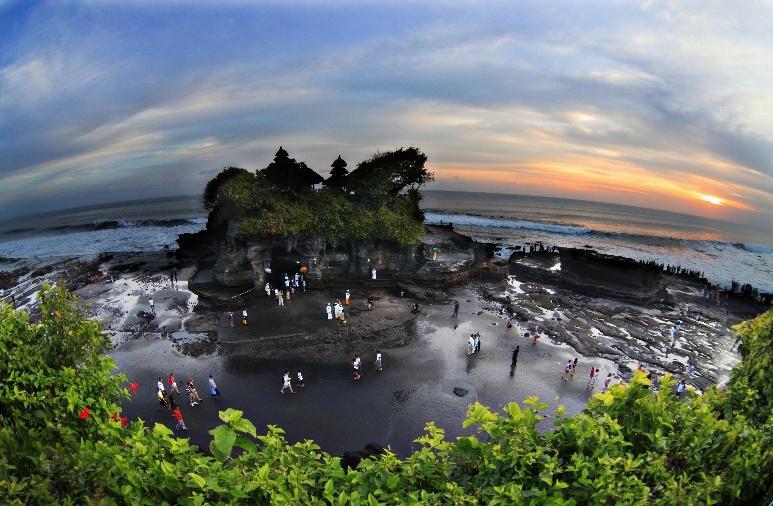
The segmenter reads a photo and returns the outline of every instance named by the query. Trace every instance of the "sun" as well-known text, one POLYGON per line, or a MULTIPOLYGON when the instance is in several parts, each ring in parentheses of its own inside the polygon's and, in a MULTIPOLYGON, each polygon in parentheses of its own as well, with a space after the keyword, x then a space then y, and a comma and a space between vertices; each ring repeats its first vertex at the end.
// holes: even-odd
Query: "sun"
POLYGON ((724 199, 715 196, 703 194, 696 194, 699 199, 709 203, 715 205, 719 206, 724 205, 724 199))

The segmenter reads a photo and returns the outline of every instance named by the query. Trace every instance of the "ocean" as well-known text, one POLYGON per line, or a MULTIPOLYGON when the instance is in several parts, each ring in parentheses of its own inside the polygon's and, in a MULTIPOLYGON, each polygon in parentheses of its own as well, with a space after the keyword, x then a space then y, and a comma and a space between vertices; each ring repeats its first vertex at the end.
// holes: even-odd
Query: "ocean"
MULTIPOLYGON (((773 292, 773 238, 770 234, 734 224, 676 213, 626 206, 576 200, 529 196, 427 190, 421 203, 428 224, 453 223, 456 230, 478 240, 497 243, 499 257, 507 258, 516 247, 540 242, 548 246, 591 248, 603 253, 643 260, 653 260, 704 272, 710 281, 726 287, 733 281, 751 284, 765 292, 773 292)), ((199 195, 123 202, 72 209, 0 222, 0 258, 47 258, 94 255, 104 252, 156 251, 176 248, 176 235, 201 230, 206 226, 206 214, 199 195)))

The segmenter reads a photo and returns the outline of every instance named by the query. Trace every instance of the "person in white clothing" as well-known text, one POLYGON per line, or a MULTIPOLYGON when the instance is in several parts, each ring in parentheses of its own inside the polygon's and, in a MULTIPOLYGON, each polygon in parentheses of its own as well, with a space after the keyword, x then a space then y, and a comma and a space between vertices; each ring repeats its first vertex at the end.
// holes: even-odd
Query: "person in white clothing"
POLYGON ((271 290, 270 283, 267 282, 264 287, 264 289, 268 297, 272 296, 271 295, 271 290))
POLYGON ((377 351, 376 356, 375 362, 375 366, 377 371, 382 371, 382 355, 380 351, 377 351))
POLYGON ((158 391, 163 392, 165 391, 165 388, 163 382, 161 378, 158 378, 157 387, 158 391))
POLYGON ((284 394, 286 389, 289 389, 290 393, 295 393, 292 388, 290 377, 290 371, 288 370, 284 373, 283 378, 283 385, 281 389, 280 388, 280 393, 284 394))
POLYGON ((326 307, 327 319, 329 320, 333 319, 333 312, 332 307, 330 303, 328 303, 326 307))
POLYGON ((302 389, 303 388, 305 387, 304 379, 302 374, 301 371, 297 371, 296 378, 297 376, 297 386, 302 389))
POLYGON ((371 271, 371 278, 372 280, 376 280, 377 278, 377 271, 375 267, 373 267, 371 271))
POLYGON ((151 297, 149 300, 149 303, 152 315, 153 314, 155 314, 154 303, 154 301, 151 297))

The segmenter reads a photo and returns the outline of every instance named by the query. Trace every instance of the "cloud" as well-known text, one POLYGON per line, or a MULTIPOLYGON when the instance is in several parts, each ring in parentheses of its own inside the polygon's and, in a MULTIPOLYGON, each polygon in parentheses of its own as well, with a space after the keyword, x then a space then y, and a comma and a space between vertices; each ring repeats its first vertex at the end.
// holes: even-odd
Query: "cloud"
POLYGON ((519 4, 330 2, 201 4, 188 9, 176 4, 126 3, 65 4, 38 8, 26 6, 23 15, 0 10, 0 26, 12 26, 0 59, 0 212, 24 213, 32 201, 50 206, 57 195, 73 195, 71 204, 87 203, 95 194, 129 198, 198 191, 205 180, 221 167, 232 164, 255 168, 266 165, 279 143, 323 173, 339 152, 353 165, 375 150, 415 144, 425 150, 438 174, 438 186, 518 191, 648 205, 741 220, 773 212, 773 119, 764 112, 773 108, 773 71, 769 64, 771 7, 759 2, 740 10, 725 2, 613 4, 594 2, 581 5, 528 2, 519 4), (718 211, 694 195, 717 196, 728 204, 718 211), (147 185, 147 179, 171 182, 165 187, 147 185))

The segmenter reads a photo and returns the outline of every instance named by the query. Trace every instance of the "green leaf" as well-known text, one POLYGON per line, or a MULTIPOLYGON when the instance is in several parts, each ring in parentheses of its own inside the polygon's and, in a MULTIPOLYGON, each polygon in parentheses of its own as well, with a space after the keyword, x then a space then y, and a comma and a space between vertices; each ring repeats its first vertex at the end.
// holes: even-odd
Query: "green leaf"
POLYGON ((214 436, 213 444, 222 455, 230 456, 237 434, 233 429, 225 425, 221 425, 210 431, 210 434, 214 436))
POLYGON ((190 472, 188 475, 191 479, 199 488, 203 488, 205 486, 206 482, 204 478, 199 475, 195 473, 190 472))
POLYGON ((219 418, 224 422, 228 424, 232 424, 236 422, 242 418, 244 412, 231 408, 229 408, 224 411, 219 411, 219 418))
POLYGON ((249 419, 241 418, 231 423, 231 427, 235 430, 239 432, 246 433, 253 437, 257 437, 256 429, 253 423, 249 419))

